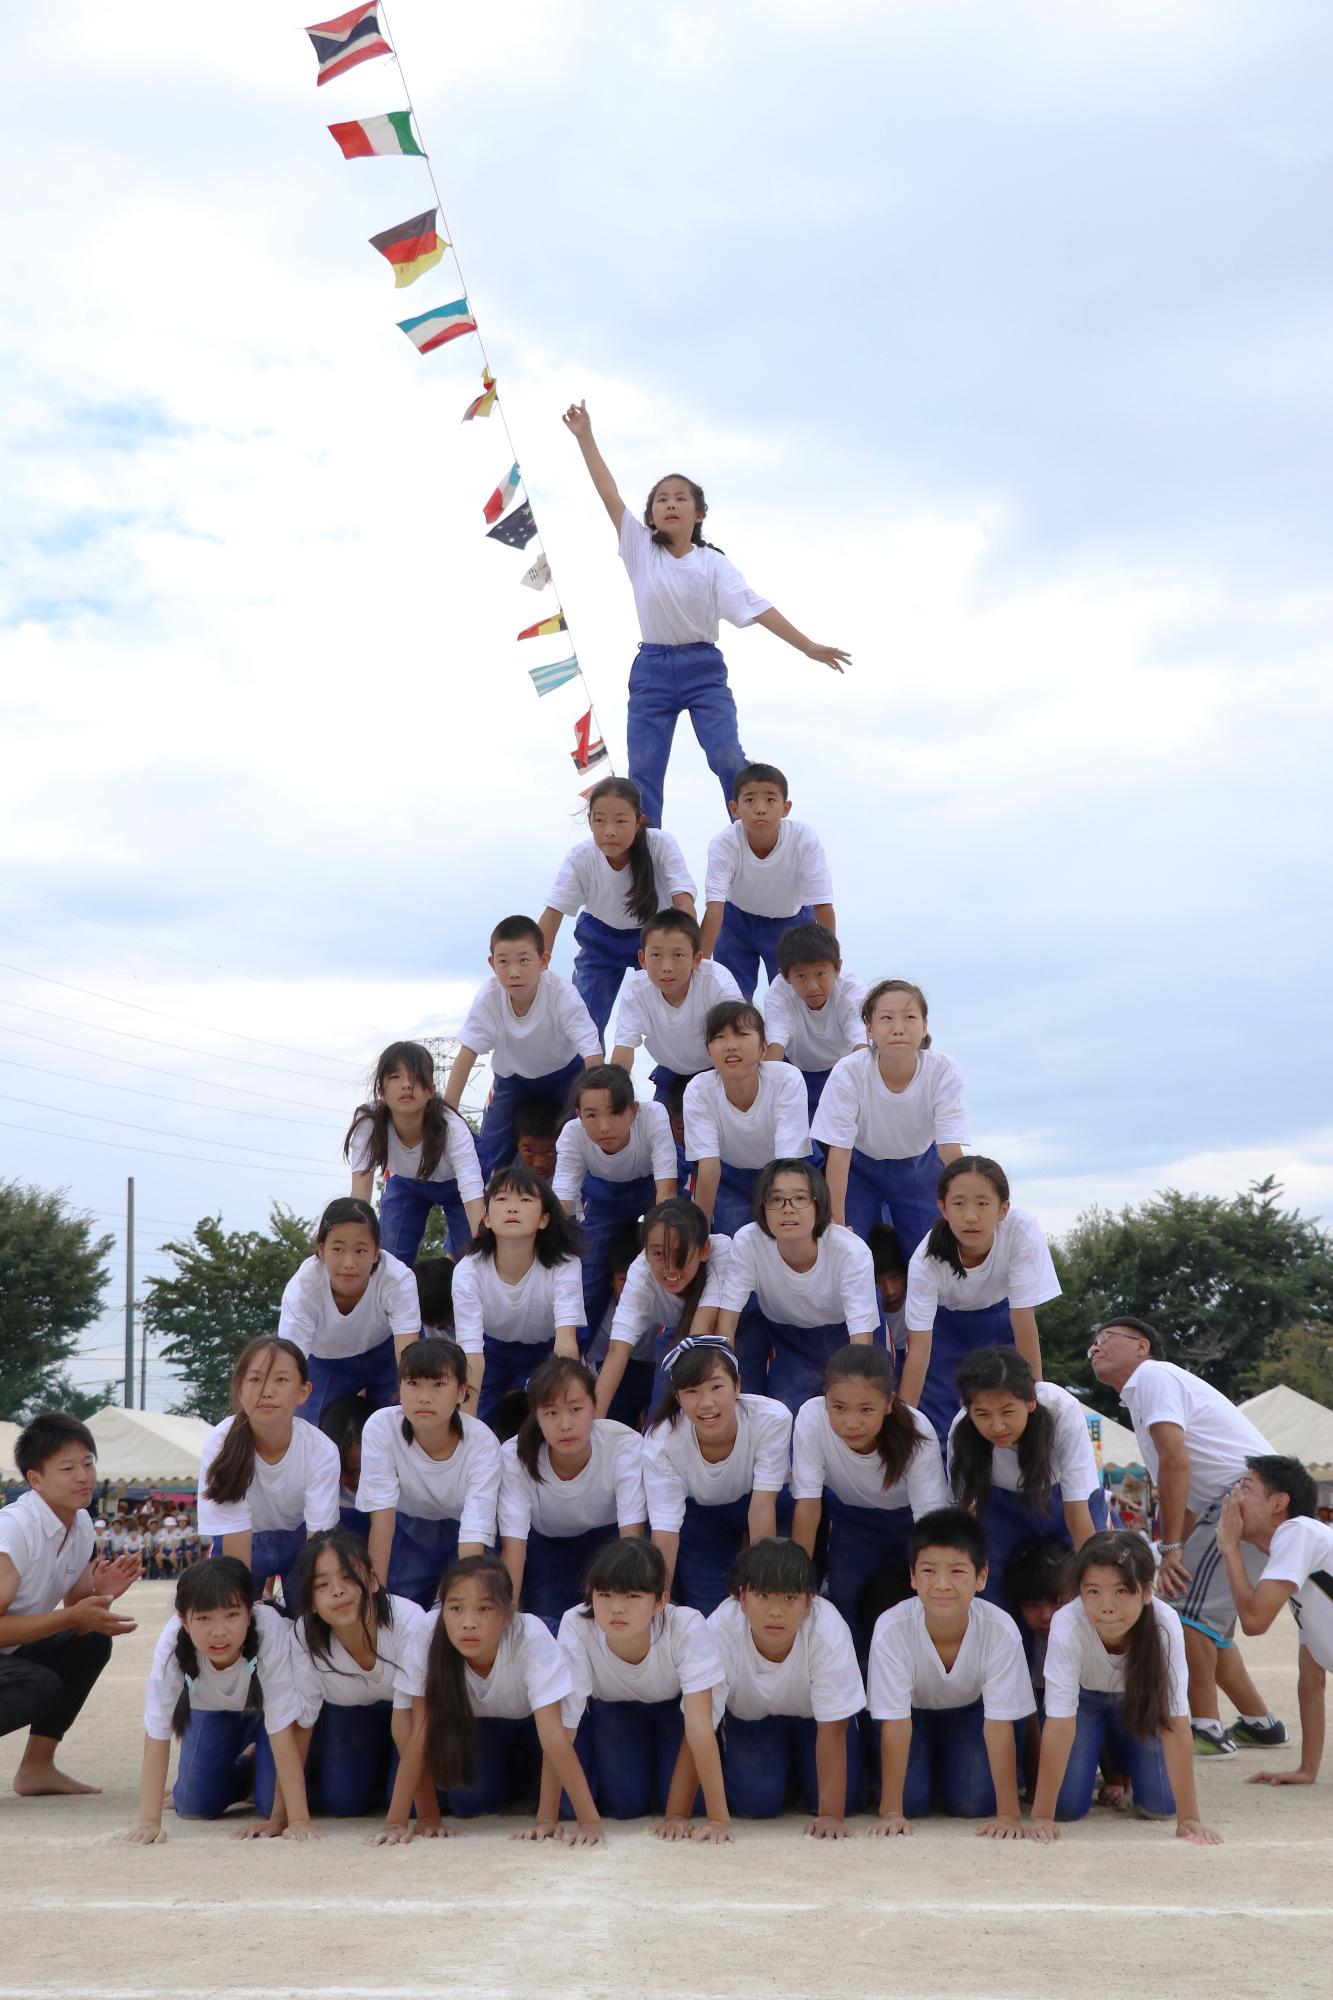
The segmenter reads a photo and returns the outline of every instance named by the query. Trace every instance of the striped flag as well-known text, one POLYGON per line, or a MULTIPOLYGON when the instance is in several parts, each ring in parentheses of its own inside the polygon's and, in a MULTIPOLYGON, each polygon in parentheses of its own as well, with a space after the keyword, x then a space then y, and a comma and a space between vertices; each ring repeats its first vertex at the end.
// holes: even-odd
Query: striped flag
POLYGON ((483 511, 485 520, 489 526, 495 524, 517 494, 521 481, 520 466, 516 463, 484 504, 483 511))
POLYGON ((439 263, 449 246, 438 237, 436 226, 437 210, 431 209, 395 227, 372 236, 369 241, 393 266, 396 287, 401 288, 413 283, 419 276, 439 263))
POLYGON ((593 712, 591 708, 575 722, 576 746, 570 754, 577 772, 584 773, 606 759, 609 754, 602 737, 592 738, 593 712))
POLYGON ((566 660, 528 670, 538 696, 544 696, 577 677, 580 671, 576 655, 566 660))
POLYGON ((363 119, 332 124, 328 128, 346 159, 380 156, 406 155, 425 157, 424 150, 412 133, 410 111, 402 110, 363 119))
POLYGON ((551 582, 552 574, 548 559, 543 554, 533 563, 520 580, 523 586, 538 591, 545 589, 551 582))
POLYGON ((465 297, 397 323, 423 355, 457 338, 477 330, 477 324, 465 297))
POLYGON ((565 616, 562 612, 537 623, 521 631, 517 636, 519 641, 535 637, 552 635, 567 629, 565 616))
POLYGON ((318 61, 317 85, 322 85, 368 59, 393 54, 391 46, 381 31, 377 16, 378 0, 370 0, 370 4, 359 6, 338 17, 306 28, 318 61))
POLYGON ((462 421, 470 421, 478 417, 488 418, 492 412, 498 395, 496 382, 487 369, 482 371, 483 393, 472 401, 465 411, 462 421))

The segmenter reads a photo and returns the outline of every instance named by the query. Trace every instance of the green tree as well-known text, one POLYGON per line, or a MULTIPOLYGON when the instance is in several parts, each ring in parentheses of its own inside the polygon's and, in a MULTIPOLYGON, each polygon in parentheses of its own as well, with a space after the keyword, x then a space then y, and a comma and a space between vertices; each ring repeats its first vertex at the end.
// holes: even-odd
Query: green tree
POLYGON ((43 1410, 60 1410, 84 1421, 109 1404, 120 1406, 123 1394, 123 1381, 107 1381, 97 1390, 80 1390, 67 1372, 62 1370, 51 1377, 44 1383, 40 1394, 33 1396, 13 1420, 24 1423, 43 1410))
POLYGON ((1279 1205, 1280 1186, 1271 1176, 1227 1200, 1165 1190, 1146 1203, 1113 1214, 1096 1208, 1081 1215, 1067 1236, 1051 1243, 1063 1297, 1040 1310, 1044 1363, 1051 1378, 1088 1392, 1091 1404, 1114 1415, 1117 1399, 1095 1385, 1085 1357, 1091 1326, 1122 1311, 1146 1319, 1162 1332, 1169 1358, 1197 1373, 1236 1400, 1258 1387, 1271 1340, 1278 1329, 1304 1323, 1333 1335, 1333 1238, 1312 1219, 1279 1205))
POLYGON ((45 1191, 10 1181, 0 1183, 0 1416, 10 1421, 38 1407, 53 1407, 64 1365, 75 1352, 79 1335, 99 1316, 110 1274, 102 1263, 114 1240, 110 1236, 93 1237, 91 1219, 69 1210, 64 1190, 45 1191))
POLYGON ((1305 1321, 1280 1329, 1270 1339, 1252 1385, 1256 1391, 1283 1384, 1333 1409, 1333 1327, 1305 1321))
POLYGON ((312 1224, 276 1203, 271 1210, 269 1231, 225 1232, 220 1217, 205 1217, 196 1224, 191 1240, 169 1242, 162 1248, 175 1259, 175 1274, 147 1279, 142 1317, 148 1330, 163 1339, 162 1357, 184 1377, 184 1389, 175 1411, 217 1422, 227 1413, 230 1378, 238 1354, 253 1337, 276 1332, 283 1288, 311 1249, 312 1224))

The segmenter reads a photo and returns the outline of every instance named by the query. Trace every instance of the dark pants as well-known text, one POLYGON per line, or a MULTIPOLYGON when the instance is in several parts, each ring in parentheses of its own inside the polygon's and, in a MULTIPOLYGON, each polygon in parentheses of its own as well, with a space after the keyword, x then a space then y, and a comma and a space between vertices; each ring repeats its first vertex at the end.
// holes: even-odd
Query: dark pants
MULTIPOLYGON (((772 1818, 782 1813, 795 1780, 807 1812, 818 1812, 818 1783, 816 1753, 817 1727, 813 1718, 773 1714, 759 1719, 742 1720, 727 1712, 724 1725, 723 1766, 728 1803, 734 1815, 747 1818, 772 1818)), ((858 1811, 862 1792, 863 1750, 856 1716, 848 1720, 845 1747, 847 1777, 842 1806, 847 1815, 858 1811)))
POLYGON ((36 1735, 60 1740, 72 1725, 111 1655, 112 1641, 108 1634, 65 1631, 18 1646, 12 1653, 0 1655, 0 1737, 26 1726, 36 1735))

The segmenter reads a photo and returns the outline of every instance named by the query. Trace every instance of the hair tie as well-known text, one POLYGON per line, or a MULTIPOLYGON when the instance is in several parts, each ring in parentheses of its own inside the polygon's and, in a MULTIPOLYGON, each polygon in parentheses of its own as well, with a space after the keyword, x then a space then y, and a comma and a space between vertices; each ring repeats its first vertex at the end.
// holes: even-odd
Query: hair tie
POLYGON ((183 1676, 184 1689, 187 1693, 191 1691, 195 1685, 195 1676, 187 1673, 183 1676))
POLYGON ((249 1676, 253 1677, 257 1672, 259 1663, 257 1654, 250 1658, 247 1663, 247 1671, 249 1676))
POLYGON ((665 1373, 670 1375, 680 1359, 688 1353, 696 1351, 711 1351, 726 1363, 735 1378, 739 1379, 739 1363, 731 1346, 722 1336, 714 1334, 686 1335, 664 1357, 662 1365, 665 1373))

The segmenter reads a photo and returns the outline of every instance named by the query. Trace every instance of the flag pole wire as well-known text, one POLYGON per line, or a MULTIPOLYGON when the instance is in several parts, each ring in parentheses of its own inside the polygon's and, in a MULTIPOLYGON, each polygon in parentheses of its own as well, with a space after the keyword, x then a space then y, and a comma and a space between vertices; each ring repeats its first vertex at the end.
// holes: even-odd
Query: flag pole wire
MULTIPOLYGON (((423 158, 448 247, 454 261, 464 298, 471 308, 471 296, 462 267, 453 233, 448 223, 430 152, 423 144, 423 158)), ((419 136, 422 128, 383 0, 379 0, 377 11, 392 49, 392 59, 398 71, 409 114, 419 136)), ((565 621, 565 627, 575 658, 579 658, 559 588, 541 530, 537 528, 534 539, 550 571, 550 586, 554 594, 557 612, 565 621)), ((511 457, 511 463, 518 464, 526 492, 528 483, 523 473, 523 461, 519 454, 507 420, 503 403, 497 388, 494 407, 499 416, 511 457)), ((580 660, 577 678, 587 699, 590 719, 589 742, 595 741, 601 732, 590 686, 580 660)), ((485 372, 493 381, 498 380, 491 365, 478 319, 475 333, 485 372)), ((615 771, 607 752, 608 776, 615 771)))

